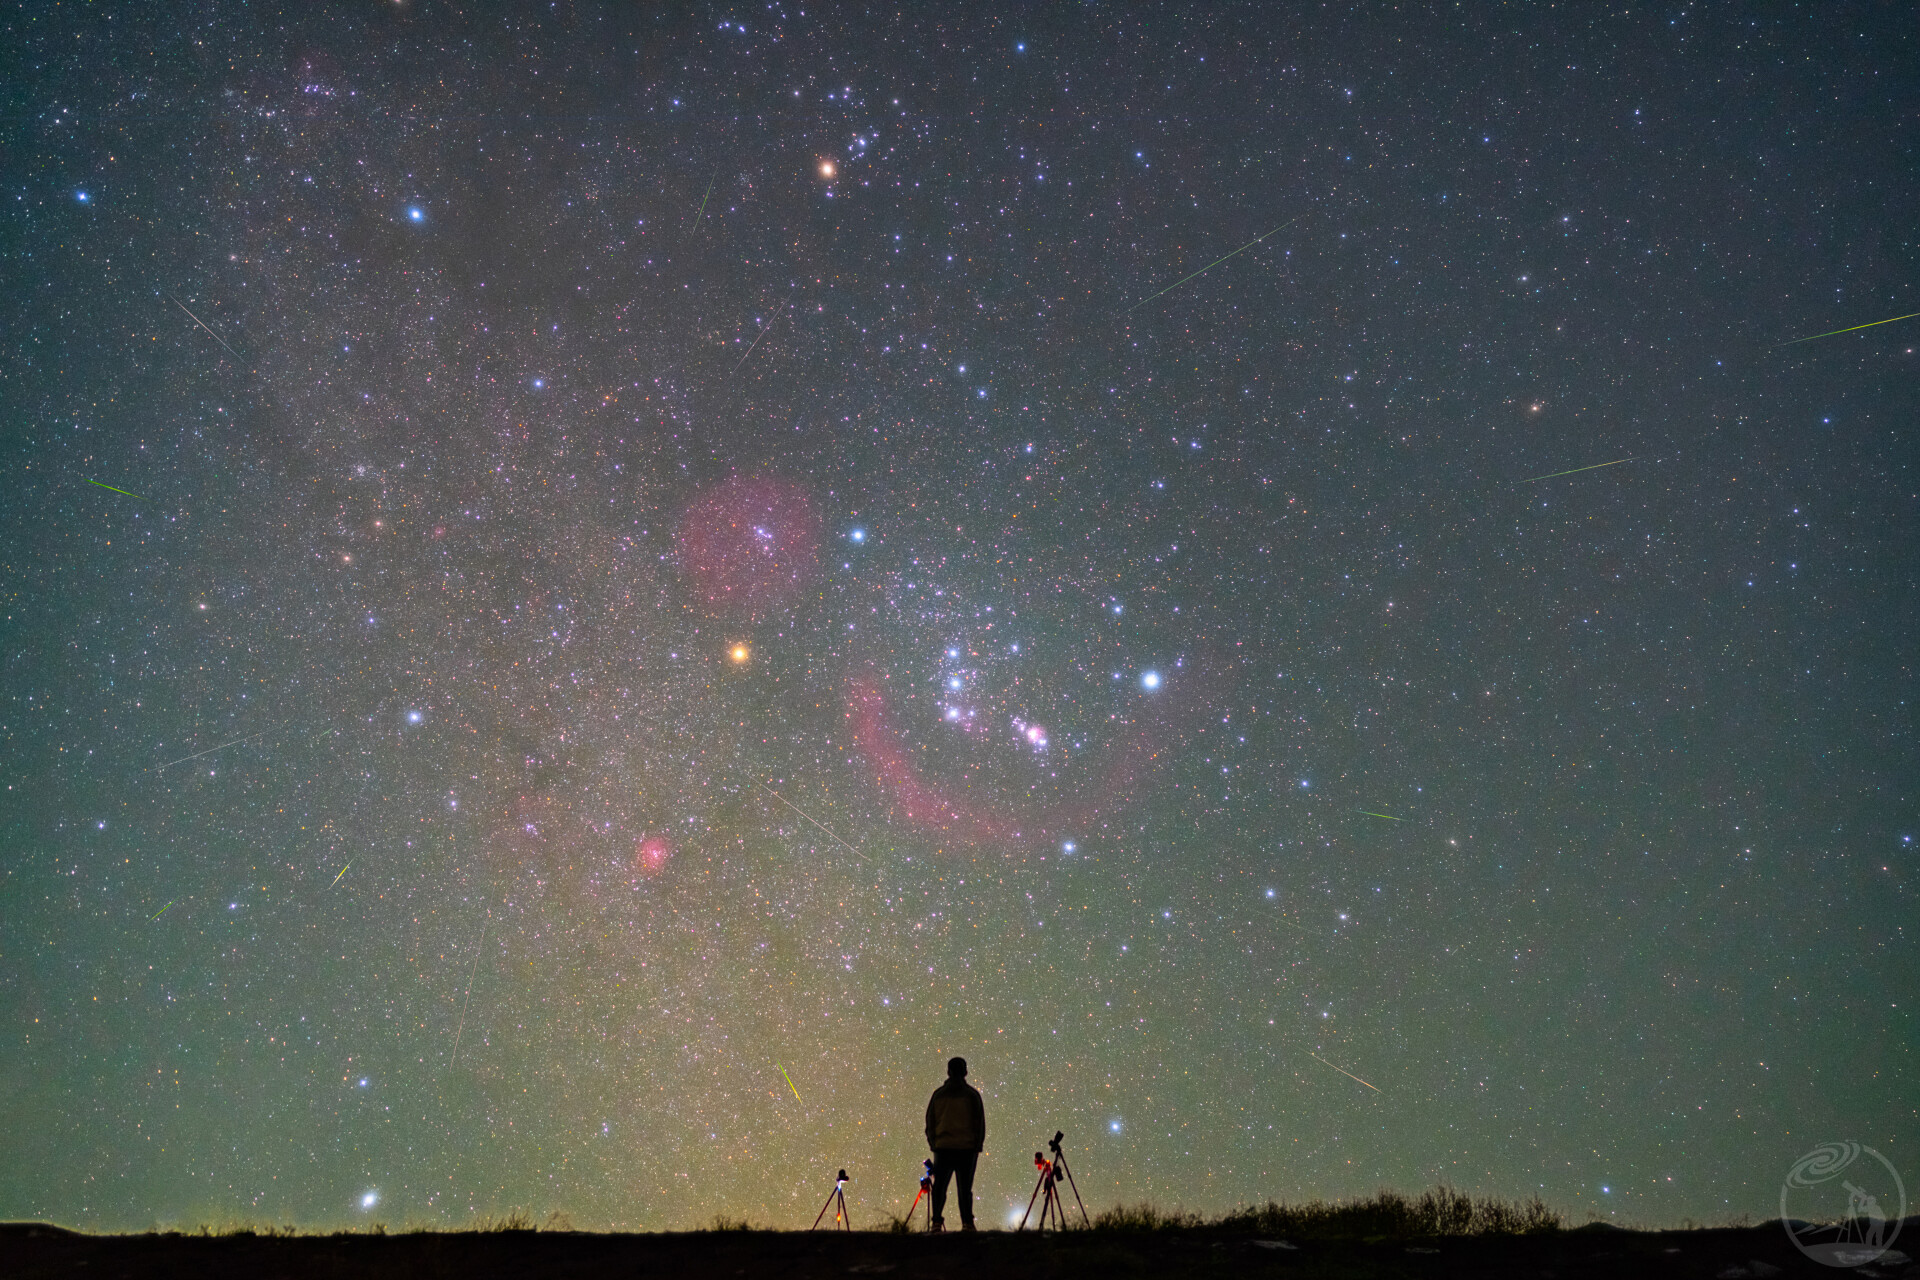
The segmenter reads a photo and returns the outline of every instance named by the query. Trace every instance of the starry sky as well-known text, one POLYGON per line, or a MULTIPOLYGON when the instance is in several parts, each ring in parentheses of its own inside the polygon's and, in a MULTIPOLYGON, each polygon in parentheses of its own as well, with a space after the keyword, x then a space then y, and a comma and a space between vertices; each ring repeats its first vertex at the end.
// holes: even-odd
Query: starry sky
POLYGON ((722 1213, 804 1227, 845 1165, 857 1224, 906 1208, 920 1172, 924 1099, 960 1053, 988 1101, 980 1215, 995 1226, 1032 1190, 1031 1154, 1057 1127, 1087 1199, 1198 1208, 1442 1183, 1640 1223, 1771 1213, 1791 1162, 1820 1141, 1860 1140, 1917 1178, 1914 1043, 1916 320, 1781 344, 1920 310, 1914 215, 1920 48, 1901 6, 1037 5, 205 4, 19 7, 6 17, 0 602, 0 1214, 110 1229, 222 1220, 453 1225, 515 1208, 598 1227, 680 1228, 722 1213))

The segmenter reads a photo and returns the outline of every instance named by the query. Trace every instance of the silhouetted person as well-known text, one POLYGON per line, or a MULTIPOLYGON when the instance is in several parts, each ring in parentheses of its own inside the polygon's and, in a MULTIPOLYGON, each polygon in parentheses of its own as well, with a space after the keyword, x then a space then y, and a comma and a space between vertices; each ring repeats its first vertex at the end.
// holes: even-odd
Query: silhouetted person
POLYGON ((986 1126, 983 1098, 979 1092, 965 1082, 968 1068, 965 1058, 955 1057, 948 1062, 948 1080, 931 1095, 926 1111, 925 1132, 934 1157, 934 1183, 931 1202, 933 1231, 944 1230, 943 1213, 950 1179, 957 1179, 957 1200, 963 1231, 974 1231, 973 1184, 977 1162, 984 1145, 986 1126))

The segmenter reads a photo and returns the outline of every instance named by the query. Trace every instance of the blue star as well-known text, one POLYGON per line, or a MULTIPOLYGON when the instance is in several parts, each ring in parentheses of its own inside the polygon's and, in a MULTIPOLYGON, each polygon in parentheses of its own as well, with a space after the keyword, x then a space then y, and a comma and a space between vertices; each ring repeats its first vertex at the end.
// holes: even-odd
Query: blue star
POLYGON ((411 207, 408 211, 408 219, 414 222, 420 222, 424 220, 424 211, 418 207, 411 207))

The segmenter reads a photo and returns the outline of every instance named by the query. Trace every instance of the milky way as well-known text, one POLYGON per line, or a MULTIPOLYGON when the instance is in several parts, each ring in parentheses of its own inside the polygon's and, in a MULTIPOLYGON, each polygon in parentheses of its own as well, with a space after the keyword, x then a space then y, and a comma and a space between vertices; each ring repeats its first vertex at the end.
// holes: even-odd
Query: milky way
POLYGON ((4 822, 0 893, 0 1214, 111 1228, 222 1221, 454 1225, 514 1209, 591 1226, 688 1227, 721 1213, 803 1227, 845 1166, 856 1224, 877 1225, 918 1189, 925 1097, 960 1053, 988 1100, 983 1222, 1025 1204, 1032 1151, 1059 1128, 1087 1199, 1201 1208, 1444 1183, 1634 1222, 1772 1213, 1787 1169, 1821 1141, 1861 1141, 1914 1175, 1913 940, 1916 322, 1870 324, 1914 311, 1914 33, 1899 10, 1324 10, 1038 6, 1001 12, 570 5, 462 13, 409 3, 355 9, 28 8, 13 20, 7 182, 4 822))

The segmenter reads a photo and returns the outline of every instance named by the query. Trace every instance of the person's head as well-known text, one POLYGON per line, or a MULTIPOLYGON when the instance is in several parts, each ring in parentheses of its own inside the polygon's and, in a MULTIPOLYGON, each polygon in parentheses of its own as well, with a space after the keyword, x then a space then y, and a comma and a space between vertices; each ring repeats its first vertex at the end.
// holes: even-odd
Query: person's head
POLYGON ((968 1066, 966 1061, 962 1056, 949 1059, 948 1068, 949 1079, 964 1079, 968 1073, 968 1066))

